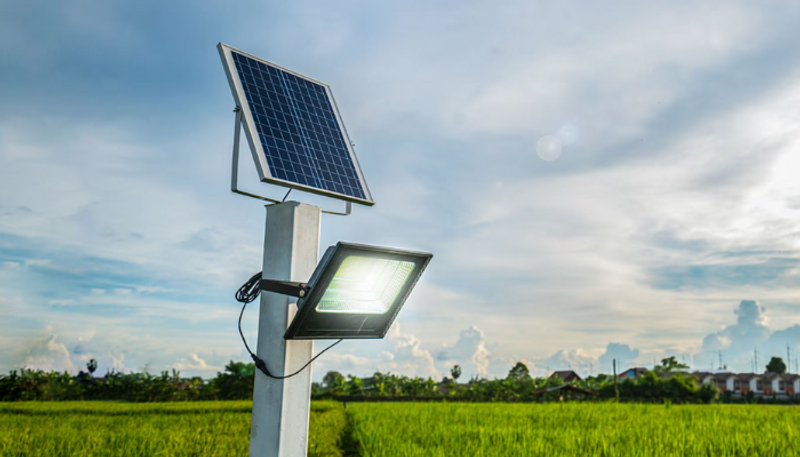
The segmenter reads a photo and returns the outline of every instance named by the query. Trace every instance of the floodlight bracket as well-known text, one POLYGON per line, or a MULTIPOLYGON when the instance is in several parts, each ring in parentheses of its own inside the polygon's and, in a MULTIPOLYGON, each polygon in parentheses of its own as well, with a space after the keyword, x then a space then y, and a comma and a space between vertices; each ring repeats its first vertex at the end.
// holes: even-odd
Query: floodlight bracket
MULTIPOLYGON (((239 151, 241 127, 243 122, 243 112, 240 106, 236 106, 233 110, 235 114, 235 124, 232 161, 231 182, 231 191, 238 194, 257 199, 277 204, 283 203, 284 201, 258 195, 238 189, 238 173, 239 151)), ((345 212, 341 212, 322 210, 322 213, 336 215, 346 216, 351 214, 352 207, 352 203, 347 200, 345 212)))
POLYGON ((307 283, 273 280, 265 279, 261 279, 260 284, 260 290, 263 291, 273 292, 300 298, 304 298, 309 290, 307 283))

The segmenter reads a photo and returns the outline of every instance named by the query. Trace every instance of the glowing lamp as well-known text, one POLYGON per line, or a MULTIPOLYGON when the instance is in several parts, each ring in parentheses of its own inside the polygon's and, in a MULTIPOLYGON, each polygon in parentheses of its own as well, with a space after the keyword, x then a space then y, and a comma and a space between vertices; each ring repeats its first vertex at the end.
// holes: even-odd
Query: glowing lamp
POLYGON ((432 258, 433 254, 340 242, 334 246, 328 248, 307 285, 266 280, 262 280, 262 290, 284 293, 300 297, 297 314, 284 335, 285 339, 352 339, 383 338, 418 280, 432 258))

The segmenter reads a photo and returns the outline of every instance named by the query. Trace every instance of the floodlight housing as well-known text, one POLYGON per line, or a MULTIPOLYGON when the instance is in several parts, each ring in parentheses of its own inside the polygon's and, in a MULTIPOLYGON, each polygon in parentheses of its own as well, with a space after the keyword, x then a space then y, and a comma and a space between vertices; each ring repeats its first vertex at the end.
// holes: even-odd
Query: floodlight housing
MULTIPOLYGON (((432 258, 433 254, 380 247, 340 242, 328 248, 307 285, 299 285, 297 296, 301 297, 298 303, 298 312, 284 335, 284 339, 356 339, 383 338, 418 280, 432 258)), ((262 290, 274 290, 274 285, 262 290)))

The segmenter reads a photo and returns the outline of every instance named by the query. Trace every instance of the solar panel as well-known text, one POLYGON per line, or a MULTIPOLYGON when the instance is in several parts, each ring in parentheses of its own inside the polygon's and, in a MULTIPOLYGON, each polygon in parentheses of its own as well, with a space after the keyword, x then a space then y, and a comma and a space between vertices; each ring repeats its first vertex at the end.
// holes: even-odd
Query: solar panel
POLYGON ((328 85, 220 43, 218 47, 236 103, 243 111, 245 130, 259 175, 262 181, 367 205, 374 204, 328 85))

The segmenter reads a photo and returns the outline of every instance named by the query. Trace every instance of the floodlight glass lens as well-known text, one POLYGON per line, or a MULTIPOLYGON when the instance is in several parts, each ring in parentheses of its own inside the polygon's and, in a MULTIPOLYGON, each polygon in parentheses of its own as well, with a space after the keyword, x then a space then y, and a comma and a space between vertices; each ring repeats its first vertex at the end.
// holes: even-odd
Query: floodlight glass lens
POLYGON ((409 279, 414 268, 414 262, 383 259, 359 256, 350 256, 344 259, 316 307, 317 311, 323 313, 380 314, 387 313, 395 301, 403 286, 409 279))

